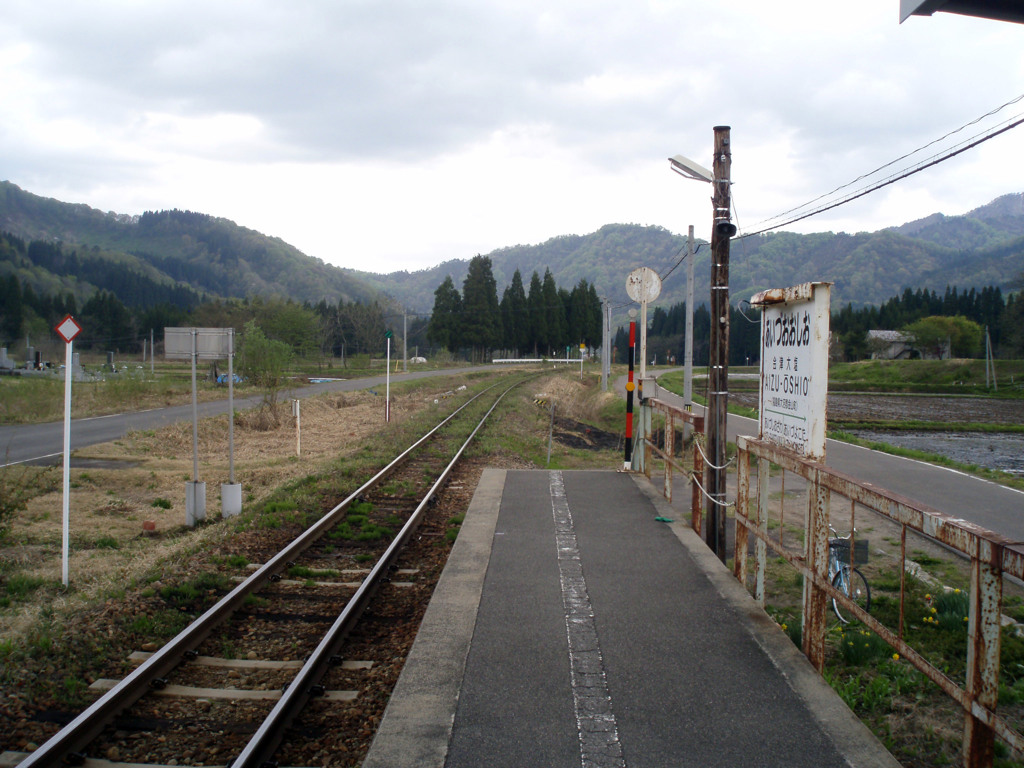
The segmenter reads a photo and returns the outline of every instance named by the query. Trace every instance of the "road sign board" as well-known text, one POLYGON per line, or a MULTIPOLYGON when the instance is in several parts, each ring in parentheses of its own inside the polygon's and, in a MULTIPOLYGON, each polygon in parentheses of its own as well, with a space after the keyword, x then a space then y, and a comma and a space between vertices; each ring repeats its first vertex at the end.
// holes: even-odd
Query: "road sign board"
POLYGON ((192 335, 195 330, 195 352, 198 360, 208 360, 227 359, 233 352, 233 328, 202 328, 180 327, 164 327, 165 355, 166 359, 191 360, 193 351, 192 335))
POLYGON ((77 323, 71 315, 67 315, 55 328, 56 331, 66 343, 70 343, 82 331, 82 327, 77 323))

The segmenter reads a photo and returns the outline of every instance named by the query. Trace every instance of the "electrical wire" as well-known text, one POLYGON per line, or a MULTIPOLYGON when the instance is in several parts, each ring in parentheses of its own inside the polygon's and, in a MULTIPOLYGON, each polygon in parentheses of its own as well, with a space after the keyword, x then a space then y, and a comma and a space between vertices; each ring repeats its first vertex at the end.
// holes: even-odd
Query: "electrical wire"
MULTIPOLYGON (((917 165, 895 173, 881 181, 852 193, 837 201, 819 207, 811 211, 787 219, 780 223, 738 235, 735 239, 739 240, 768 232, 811 217, 843 205, 952 158, 1024 123, 1024 113, 1020 113, 986 133, 977 134, 970 139, 943 154, 933 155, 917 165)), ((790 210, 793 211, 800 210, 811 203, 790 210)), ((764 221, 772 221, 780 216, 776 216, 764 221)))
MULTIPOLYGON (((663 282, 685 261, 687 254, 684 253, 668 271, 664 274, 659 276, 662 282, 663 282)), ((698 243, 692 254, 694 256, 698 253, 700 249, 705 243, 698 243)), ((686 246, 680 249, 679 253, 681 253, 686 246)))
POLYGON ((924 145, 891 161, 840 186, 833 190, 796 207, 759 222, 756 226, 760 227, 761 225, 803 209, 844 189, 887 168, 924 150, 977 123, 986 118, 996 114, 1005 108, 1024 100, 1023 94, 997 107, 967 123, 924 145))

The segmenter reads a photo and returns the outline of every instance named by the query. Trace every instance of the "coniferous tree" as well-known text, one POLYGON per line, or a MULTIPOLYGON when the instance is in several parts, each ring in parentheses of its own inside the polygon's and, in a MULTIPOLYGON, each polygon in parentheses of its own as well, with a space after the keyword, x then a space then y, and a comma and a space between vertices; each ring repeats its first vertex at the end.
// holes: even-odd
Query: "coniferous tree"
POLYGON ((442 346, 452 353, 461 345, 460 326, 462 311, 462 299, 454 284, 453 278, 449 274, 435 291, 435 301, 433 311, 428 325, 427 336, 432 343, 442 346))
POLYGON ((546 349, 547 354, 553 352, 557 355, 557 348, 564 346, 567 333, 565 318, 565 310, 554 279, 549 269, 546 269, 544 277, 542 294, 548 329, 546 349))
POLYGON ((511 282, 504 292, 501 305, 504 345, 520 354, 529 346, 529 323, 527 299, 520 270, 516 268, 511 282))
POLYGON ((546 356, 549 343, 549 330, 548 315, 545 304, 543 284, 538 274, 535 270, 532 275, 527 299, 529 323, 529 344, 533 346, 535 356, 540 353, 546 356))
POLYGON ((489 257, 477 255, 470 262, 463 287, 462 304, 463 311, 462 336, 464 343, 474 348, 474 359, 483 360, 491 348, 500 343, 502 336, 501 319, 495 279, 492 272, 492 263, 489 257))

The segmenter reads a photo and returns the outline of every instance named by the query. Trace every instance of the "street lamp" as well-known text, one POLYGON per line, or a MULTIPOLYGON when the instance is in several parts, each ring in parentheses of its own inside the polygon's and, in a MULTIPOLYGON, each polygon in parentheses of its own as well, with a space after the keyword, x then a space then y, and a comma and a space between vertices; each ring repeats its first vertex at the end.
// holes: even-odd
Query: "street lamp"
POLYGON ((726 560, 725 512, 726 484, 725 468, 726 462, 728 382, 729 315, 729 239, 737 232, 730 215, 730 173, 731 169, 730 128, 726 126, 714 127, 714 151, 712 172, 680 154, 669 159, 672 170, 688 178, 713 183, 713 225, 711 239, 712 264, 711 285, 711 324, 708 381, 709 385, 705 424, 708 451, 706 456, 708 487, 706 493, 707 527, 704 540, 722 561, 726 560))

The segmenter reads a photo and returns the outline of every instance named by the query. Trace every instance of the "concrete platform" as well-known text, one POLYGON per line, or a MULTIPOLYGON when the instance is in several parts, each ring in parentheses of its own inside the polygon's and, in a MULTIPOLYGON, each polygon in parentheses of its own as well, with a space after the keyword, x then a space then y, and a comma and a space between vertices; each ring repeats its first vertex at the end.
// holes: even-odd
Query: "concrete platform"
POLYGON ((761 610, 645 478, 614 472, 487 471, 481 482, 363 768, 578 766, 598 768, 689 766, 775 766, 816 768, 899 765, 818 675, 778 627, 761 610), (674 524, 654 520, 658 516, 674 518, 674 524))

